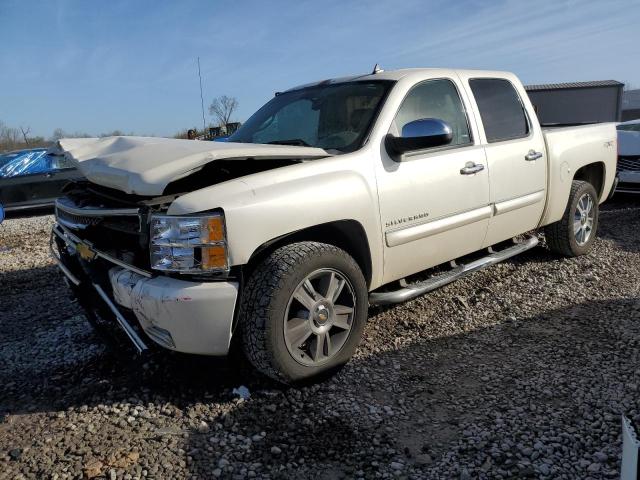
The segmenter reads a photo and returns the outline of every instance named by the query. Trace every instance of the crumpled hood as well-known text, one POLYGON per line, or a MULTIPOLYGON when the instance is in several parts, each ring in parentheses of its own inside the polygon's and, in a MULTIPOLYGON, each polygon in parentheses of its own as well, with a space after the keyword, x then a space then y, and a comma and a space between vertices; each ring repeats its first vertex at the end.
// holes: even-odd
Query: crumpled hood
POLYGON ((58 143, 65 156, 76 163, 82 173, 90 182, 122 191, 126 193, 148 196, 161 195, 168 184, 197 171, 210 162, 223 159, 229 160, 264 159, 311 159, 332 156, 326 151, 319 148, 296 146, 253 144, 201 141, 148 137, 119 137, 61 139, 58 143))

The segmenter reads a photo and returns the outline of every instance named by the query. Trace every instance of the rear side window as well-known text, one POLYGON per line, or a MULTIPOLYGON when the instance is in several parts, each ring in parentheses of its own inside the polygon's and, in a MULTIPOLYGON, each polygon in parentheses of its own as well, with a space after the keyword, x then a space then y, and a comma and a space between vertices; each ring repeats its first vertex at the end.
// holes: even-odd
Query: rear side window
POLYGON ((496 142, 528 136, 529 128, 526 115, 519 97, 513 86, 509 81, 502 79, 471 79, 469 83, 479 109, 488 142, 496 142))

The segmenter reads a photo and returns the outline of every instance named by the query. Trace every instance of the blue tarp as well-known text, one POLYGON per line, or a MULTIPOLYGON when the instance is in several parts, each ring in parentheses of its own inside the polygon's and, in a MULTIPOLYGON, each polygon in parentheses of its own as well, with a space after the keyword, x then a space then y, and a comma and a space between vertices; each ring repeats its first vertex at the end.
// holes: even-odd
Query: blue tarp
POLYGON ((32 174, 45 173, 54 169, 54 157, 47 155, 46 149, 35 149, 18 152, 14 152, 0 156, 0 178, 7 178, 32 174))

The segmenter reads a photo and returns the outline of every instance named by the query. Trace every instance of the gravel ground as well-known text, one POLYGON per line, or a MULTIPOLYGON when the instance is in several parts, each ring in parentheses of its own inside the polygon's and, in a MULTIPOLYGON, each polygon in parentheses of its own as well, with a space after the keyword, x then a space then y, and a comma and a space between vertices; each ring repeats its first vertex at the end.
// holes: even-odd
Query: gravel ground
POLYGON ((592 254, 576 259, 558 259, 542 247, 408 303, 387 309, 372 309, 364 339, 355 359, 334 377, 321 384, 298 389, 279 388, 231 361, 163 355, 143 364, 104 346, 91 331, 78 307, 72 303, 46 249, 51 216, 7 220, 0 229, 0 478, 155 478, 492 478, 616 478, 619 474, 621 443, 620 415, 624 413, 640 426, 640 206, 634 198, 613 203, 601 218, 600 237, 592 254), (252 395, 245 401, 232 392, 243 384, 252 395))

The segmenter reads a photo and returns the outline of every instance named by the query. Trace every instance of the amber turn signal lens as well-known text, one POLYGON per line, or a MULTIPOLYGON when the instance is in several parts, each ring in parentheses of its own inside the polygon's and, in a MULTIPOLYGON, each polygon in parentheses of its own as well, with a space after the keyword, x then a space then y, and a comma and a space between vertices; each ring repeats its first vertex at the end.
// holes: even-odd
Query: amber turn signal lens
POLYGON ((207 222, 208 238, 209 242, 218 242, 224 240, 224 231, 223 218, 219 216, 214 217, 208 217, 207 222))
POLYGON ((202 265, 204 269, 227 269, 227 259, 226 250, 224 246, 211 246, 209 247, 202 247, 201 253, 202 259, 201 258, 202 265))

